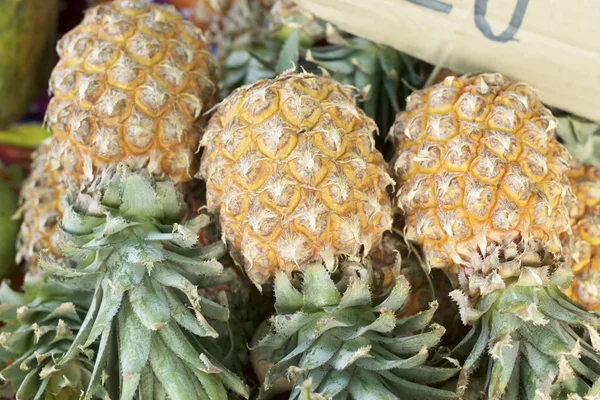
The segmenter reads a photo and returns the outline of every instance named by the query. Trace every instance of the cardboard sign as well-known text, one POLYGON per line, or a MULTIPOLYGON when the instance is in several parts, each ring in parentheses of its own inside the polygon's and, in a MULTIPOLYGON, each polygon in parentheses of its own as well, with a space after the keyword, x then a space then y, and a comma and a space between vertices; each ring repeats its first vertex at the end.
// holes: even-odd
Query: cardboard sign
POLYGON ((392 47, 433 64, 452 69, 458 72, 499 72, 514 80, 525 81, 538 89, 541 97, 545 103, 596 121, 600 122, 600 8, 595 0, 568 1, 564 0, 295 0, 301 5, 320 17, 349 32, 392 47))

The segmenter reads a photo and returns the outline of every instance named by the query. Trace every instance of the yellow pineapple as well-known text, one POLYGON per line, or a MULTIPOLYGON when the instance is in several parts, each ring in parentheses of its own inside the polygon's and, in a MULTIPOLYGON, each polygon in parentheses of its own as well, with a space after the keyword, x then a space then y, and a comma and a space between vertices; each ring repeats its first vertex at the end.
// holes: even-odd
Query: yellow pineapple
POLYGON ((124 162, 133 168, 147 167, 153 174, 164 175, 176 183, 190 180, 204 112, 214 104, 216 93, 216 67, 201 30, 182 18, 173 6, 152 4, 142 1, 118 0, 88 10, 82 23, 62 38, 58 45, 60 59, 51 76, 50 86, 54 95, 48 107, 47 120, 54 134, 50 152, 50 163, 53 169, 64 167, 64 173, 76 182, 90 181, 97 171, 109 165, 124 162))
POLYGON ((33 273, 37 272, 39 255, 40 251, 48 249, 50 256, 57 259, 63 256, 54 234, 58 227, 59 220, 62 216, 64 209, 62 204, 65 188, 61 178, 61 171, 53 171, 48 169, 46 164, 51 139, 46 139, 34 153, 30 174, 24 182, 20 195, 20 207, 18 213, 23 219, 20 229, 17 246, 18 247, 17 262, 25 261, 28 266, 29 272, 33 273))
POLYGON ((577 163, 568 175, 571 182, 571 186, 577 200, 571 209, 571 222, 574 236, 565 239, 570 241, 571 246, 567 259, 574 273, 573 283, 565 292, 570 298, 590 310, 600 312, 600 171, 594 167, 581 165, 577 163))
POLYGON ((553 253, 561 253, 560 235, 570 230, 567 208, 569 182, 564 174, 569 168, 570 156, 554 137, 556 121, 549 110, 542 105, 533 88, 524 83, 513 83, 498 74, 484 74, 476 76, 449 77, 440 83, 414 93, 408 98, 406 111, 399 114, 390 133, 396 146, 395 165, 398 187, 398 205, 406 214, 406 237, 422 244, 430 267, 451 267, 464 263, 484 240, 495 241, 522 236, 526 240, 534 238, 547 243, 546 248, 553 253))
POLYGON ((569 288, 573 273, 564 260, 569 248, 560 241, 571 234, 569 214, 573 199, 567 174, 570 168, 571 157, 555 137, 556 119, 540 101, 534 89, 524 83, 513 83, 498 74, 484 74, 475 76, 449 77, 440 83, 411 95, 407 102, 407 111, 399 115, 391 133, 397 146, 395 169, 398 176, 398 204, 405 215, 407 238, 422 244, 428 263, 434 267, 445 267, 458 287, 449 294, 459 307, 460 318, 471 330, 452 351, 462 366, 456 386, 458 397, 464 398, 470 390, 477 389, 491 400, 514 398, 591 398, 598 393, 597 379, 578 367, 582 365, 595 370, 600 367, 599 317, 566 300, 561 292, 569 288), (483 387, 474 388, 478 379, 472 379, 477 369, 483 373, 483 387))
POLYGON ((237 260, 244 265, 254 283, 266 283, 278 269, 291 273, 313 260, 322 260, 331 268, 334 264, 336 255, 354 255, 364 250, 365 254, 391 226, 391 206, 386 187, 392 182, 381 154, 375 149, 372 134, 377 129, 373 121, 358 108, 346 88, 331 79, 308 74, 287 74, 271 79, 262 80, 253 85, 238 89, 222 103, 210 121, 202 141, 204 148, 199 176, 207 182, 207 204, 209 211, 219 213, 224 236, 231 245, 237 260))

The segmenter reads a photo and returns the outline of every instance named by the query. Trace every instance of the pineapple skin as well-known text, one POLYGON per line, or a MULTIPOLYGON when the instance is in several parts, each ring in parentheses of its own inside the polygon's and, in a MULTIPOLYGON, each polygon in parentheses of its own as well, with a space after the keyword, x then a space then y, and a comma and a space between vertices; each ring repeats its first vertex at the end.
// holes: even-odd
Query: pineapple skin
POLYGON ((555 138, 556 120, 548 109, 543 106, 533 88, 524 83, 514 83, 498 74, 482 74, 477 76, 449 77, 439 84, 413 93, 407 100, 406 111, 399 114, 389 134, 396 145, 394 168, 397 176, 398 206, 406 215, 406 237, 421 244, 431 267, 455 269, 469 259, 482 240, 498 242, 506 238, 536 239, 545 243, 549 251, 557 254, 562 252, 560 236, 570 232, 567 204, 571 197, 565 172, 569 170, 570 156, 566 150, 555 138))
POLYGON ((567 255, 567 260, 574 274, 573 283, 565 292, 571 299, 590 311, 600 312, 600 170, 590 166, 586 166, 576 163, 568 175, 570 180, 572 189, 577 199, 571 210, 571 222, 574 236, 567 238, 571 247, 567 255))
POLYGON ((52 169, 63 167, 65 175, 78 182, 90 182, 98 171, 109 165, 124 162, 133 168, 147 167, 153 174, 164 176, 176 183, 190 181, 203 118, 202 114, 214 104, 217 91, 216 79, 217 68, 201 30, 182 18, 173 6, 152 4, 130 0, 119 0, 87 10, 83 22, 62 38, 57 47, 60 59, 51 76, 50 85, 53 96, 48 108, 46 118, 54 134, 49 159, 52 169))
POLYGON ((64 208, 62 202, 66 189, 61 177, 61 170, 55 171, 49 169, 46 163, 51 139, 46 139, 33 154, 30 174, 24 182, 19 199, 19 208, 18 215, 24 220, 21 224, 17 240, 17 263, 26 262, 30 273, 36 274, 38 270, 39 253, 43 250, 48 249, 48 255, 57 260, 62 258, 62 253, 55 234, 57 230, 59 221, 63 214, 64 208))
POLYGON ((358 108, 343 86, 331 79, 308 74, 284 74, 275 79, 267 79, 237 90, 222 103, 210 121, 202 141, 205 147, 198 176, 207 182, 207 205, 210 212, 219 213, 224 237, 230 244, 237 261, 244 265, 249 276, 256 283, 266 283, 278 269, 289 273, 314 260, 323 260, 328 267, 333 267, 336 255, 353 255, 364 249, 365 254, 379 241, 382 233, 391 228, 391 203, 386 187, 393 182, 381 154, 375 149, 372 134, 377 129, 373 121, 358 108))

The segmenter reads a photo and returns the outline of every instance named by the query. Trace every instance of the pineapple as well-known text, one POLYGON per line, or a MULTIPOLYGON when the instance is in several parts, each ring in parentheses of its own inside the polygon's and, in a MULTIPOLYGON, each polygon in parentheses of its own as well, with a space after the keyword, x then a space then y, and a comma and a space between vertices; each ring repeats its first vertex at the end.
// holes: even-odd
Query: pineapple
POLYGON ((367 265, 349 261, 336 272, 337 277, 332 277, 321 263, 310 264, 305 268, 301 291, 295 288, 284 272, 278 272, 275 281, 276 305, 277 315, 272 318, 273 332, 261 340, 254 351, 262 351, 263 358, 276 357, 277 361, 267 374, 263 388, 267 389, 279 378, 287 376, 295 382, 290 399, 306 398, 317 399, 345 398, 358 400, 367 399, 455 399, 453 392, 433 388, 426 385, 440 383, 454 376, 460 369, 455 366, 440 368, 426 365, 429 351, 438 343, 446 329, 436 324, 428 325, 438 303, 432 303, 430 309, 410 317, 398 319, 395 315, 407 298, 409 285, 404 277, 398 276, 391 288, 380 296, 374 295, 372 288, 372 275, 367 265), (301 393, 307 386, 311 386, 311 397, 301 393))
POLYGON ((374 146, 372 133, 377 129, 373 121, 358 108, 343 86, 331 79, 308 74, 287 73, 274 79, 262 80, 251 86, 240 88, 224 101, 212 117, 202 140, 205 147, 198 176, 207 182, 207 207, 210 212, 218 213, 223 233, 237 262, 244 266, 250 278, 258 285, 270 281, 278 269, 290 273, 315 260, 323 260, 330 269, 334 267, 336 255, 356 255, 361 251, 368 252, 380 239, 381 234, 391 227, 391 206, 387 188, 391 181, 383 158, 374 146))
POLYGON ((455 269, 469 259, 483 239, 497 241, 507 237, 542 240, 547 243, 547 249, 558 255, 562 250, 560 236, 570 232, 567 204, 569 200, 569 183, 564 173, 569 169, 570 156, 554 136, 556 120, 542 104, 532 88, 524 83, 512 83, 499 74, 484 74, 476 76, 448 77, 441 83, 414 93, 408 98, 406 111, 399 114, 390 133, 397 147, 394 166, 397 177, 398 207, 404 212, 406 220, 406 237, 421 244, 430 267, 455 269))
MULTIPOLYGON (((83 390, 87 389, 93 374, 93 355, 98 349, 94 346, 79 354, 67 363, 60 365, 57 362, 69 349, 78 333, 90 304, 90 294, 78 290, 68 289, 58 283, 49 281, 46 277, 27 275, 24 284, 24 293, 19 293, 12 290, 4 280, 0 287, 0 320, 5 324, 0 330, 0 343, 2 347, 0 359, 8 364, 0 371, 0 375, 11 387, 17 399, 25 400, 42 398, 48 400, 78 400, 83 390)), ((93 392, 91 398, 98 399, 104 398, 104 392, 101 388, 93 392)))
POLYGON ((33 100, 38 96, 44 87, 52 65, 51 60, 57 32, 59 5, 59 0, 5 0, 1 2, 0 27, 0 129, 4 129, 24 116, 33 100))
POLYGON ((569 174, 572 188, 578 200, 571 209, 571 222, 573 230, 573 237, 568 237, 571 246, 567 259, 574 273, 574 279, 572 285, 566 290, 566 294, 574 301, 591 311, 600 312, 600 176, 600 171, 593 167, 576 164, 569 174))
POLYGON ((54 95, 48 107, 46 119, 53 132, 49 161, 52 169, 64 168, 63 173, 73 182, 88 183, 106 166, 124 162, 136 169, 146 166, 153 174, 164 176, 176 183, 190 181, 204 113, 214 104, 216 95, 216 67, 201 30, 182 18, 172 6, 151 4, 144 1, 118 0, 88 10, 81 24, 62 38, 58 45, 60 59, 51 76, 50 87, 54 95))
POLYGON ((600 371, 600 318, 576 306, 562 293, 571 283, 571 271, 564 262, 561 238, 570 234, 568 205, 572 202, 567 174, 570 157, 554 136, 556 120, 541 103, 530 86, 523 83, 511 83, 498 73, 457 78, 450 77, 428 89, 414 93, 408 100, 407 111, 399 115, 391 134, 398 145, 395 164, 398 182, 398 205, 405 214, 407 238, 422 245, 429 265, 453 273, 461 286, 450 294, 459 307, 462 322, 472 329, 456 347, 452 355, 464 363, 456 389, 461 396, 470 390, 470 379, 478 367, 485 373, 483 391, 489 400, 526 398, 553 399, 598 395, 600 371))
POLYGON ((208 320, 225 321, 229 318, 227 308, 200 295, 198 289, 222 284, 223 267, 216 259, 227 252, 222 241, 202 247, 197 245, 197 231, 211 221, 204 215, 182 225, 178 224, 185 212, 183 197, 173 182, 152 178, 148 170, 132 171, 123 164, 108 168, 78 195, 70 196, 59 230, 65 256, 78 263, 77 269, 67 268, 43 255, 40 264, 46 273, 70 286, 94 290, 90 307, 78 334, 67 351, 57 362, 58 366, 66 365, 100 340, 100 346, 94 357, 94 373, 85 392, 88 396, 102 386, 105 376, 113 379, 104 385, 110 398, 126 399, 155 397, 175 400, 194 399, 226 399, 228 388, 247 398, 248 390, 238 377, 219 364, 220 355, 214 339, 219 335, 208 320))
POLYGON ((17 244, 17 263, 25 262, 30 273, 35 274, 38 269, 39 254, 43 250, 48 250, 48 255, 56 259, 62 259, 62 253, 55 234, 58 227, 59 220, 62 216, 64 207, 62 202, 65 191, 65 187, 61 178, 61 171, 53 171, 48 169, 46 163, 51 139, 46 139, 34 153, 30 174, 24 182, 19 199, 20 207, 17 215, 23 219, 20 229, 17 244))

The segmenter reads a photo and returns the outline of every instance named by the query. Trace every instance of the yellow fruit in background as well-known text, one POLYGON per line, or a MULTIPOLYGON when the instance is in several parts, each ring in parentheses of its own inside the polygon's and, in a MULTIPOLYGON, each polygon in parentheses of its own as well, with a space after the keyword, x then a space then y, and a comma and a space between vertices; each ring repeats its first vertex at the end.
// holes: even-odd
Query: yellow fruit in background
POLYGON ((0 0, 0 130, 5 128, 25 115, 31 102, 38 96, 45 85, 52 65, 53 52, 56 38, 58 13, 59 9, 58 0, 0 0))
POLYGON ((177 183, 190 180, 199 140, 203 114, 214 104, 217 91, 215 61, 210 53, 201 30, 182 18, 173 6, 123 0, 118 0, 88 10, 82 23, 63 37, 58 44, 60 59, 51 76, 50 85, 53 95, 47 111, 47 121, 53 132, 50 154, 50 162, 53 169, 61 167, 70 179, 78 182, 91 180, 97 172, 108 165, 124 162, 133 168, 147 167, 151 173, 164 176, 177 183))
POLYGON ((422 245, 429 265, 433 267, 451 267, 470 260, 479 243, 498 242, 519 237, 540 240, 552 253, 562 253, 561 234, 570 232, 568 208, 569 186, 565 173, 569 168, 570 156, 555 137, 556 119, 540 101, 534 89, 525 83, 514 83, 498 74, 483 74, 478 76, 448 77, 441 83, 413 93, 408 99, 406 111, 399 114, 390 133, 397 147, 394 166, 397 177, 398 206, 406 215, 406 237, 422 245))
POLYGON ((576 164, 568 175, 571 182, 571 186, 577 200, 571 209, 571 222, 574 236, 565 238, 570 247, 566 255, 574 274, 573 282, 566 293, 570 298, 589 310, 600 312, 600 170, 593 167, 576 164))
POLYGON ((236 90, 220 106, 210 121, 202 141, 204 148, 199 175, 207 184, 207 203, 209 211, 219 214, 223 232, 238 262, 244 265, 254 283, 266 283, 278 269, 292 273, 314 260, 323 260, 331 268, 337 255, 352 255, 368 251, 391 226, 391 206, 387 188, 392 182, 381 154, 375 148, 372 134, 377 130, 373 121, 359 109, 345 87, 331 79, 308 74, 285 74, 273 79, 260 80, 256 84, 236 90))
POLYGON ((43 250, 48 250, 50 256, 56 259, 61 258, 62 254, 55 233, 58 227, 59 220, 62 216, 64 209, 62 203, 65 192, 65 187, 61 177, 61 171, 52 171, 48 169, 46 163, 51 139, 46 139, 34 153, 30 174, 25 181, 21 190, 19 202, 19 215, 23 218, 17 242, 17 263, 24 261, 29 272, 34 273, 38 270, 39 253, 43 250))

